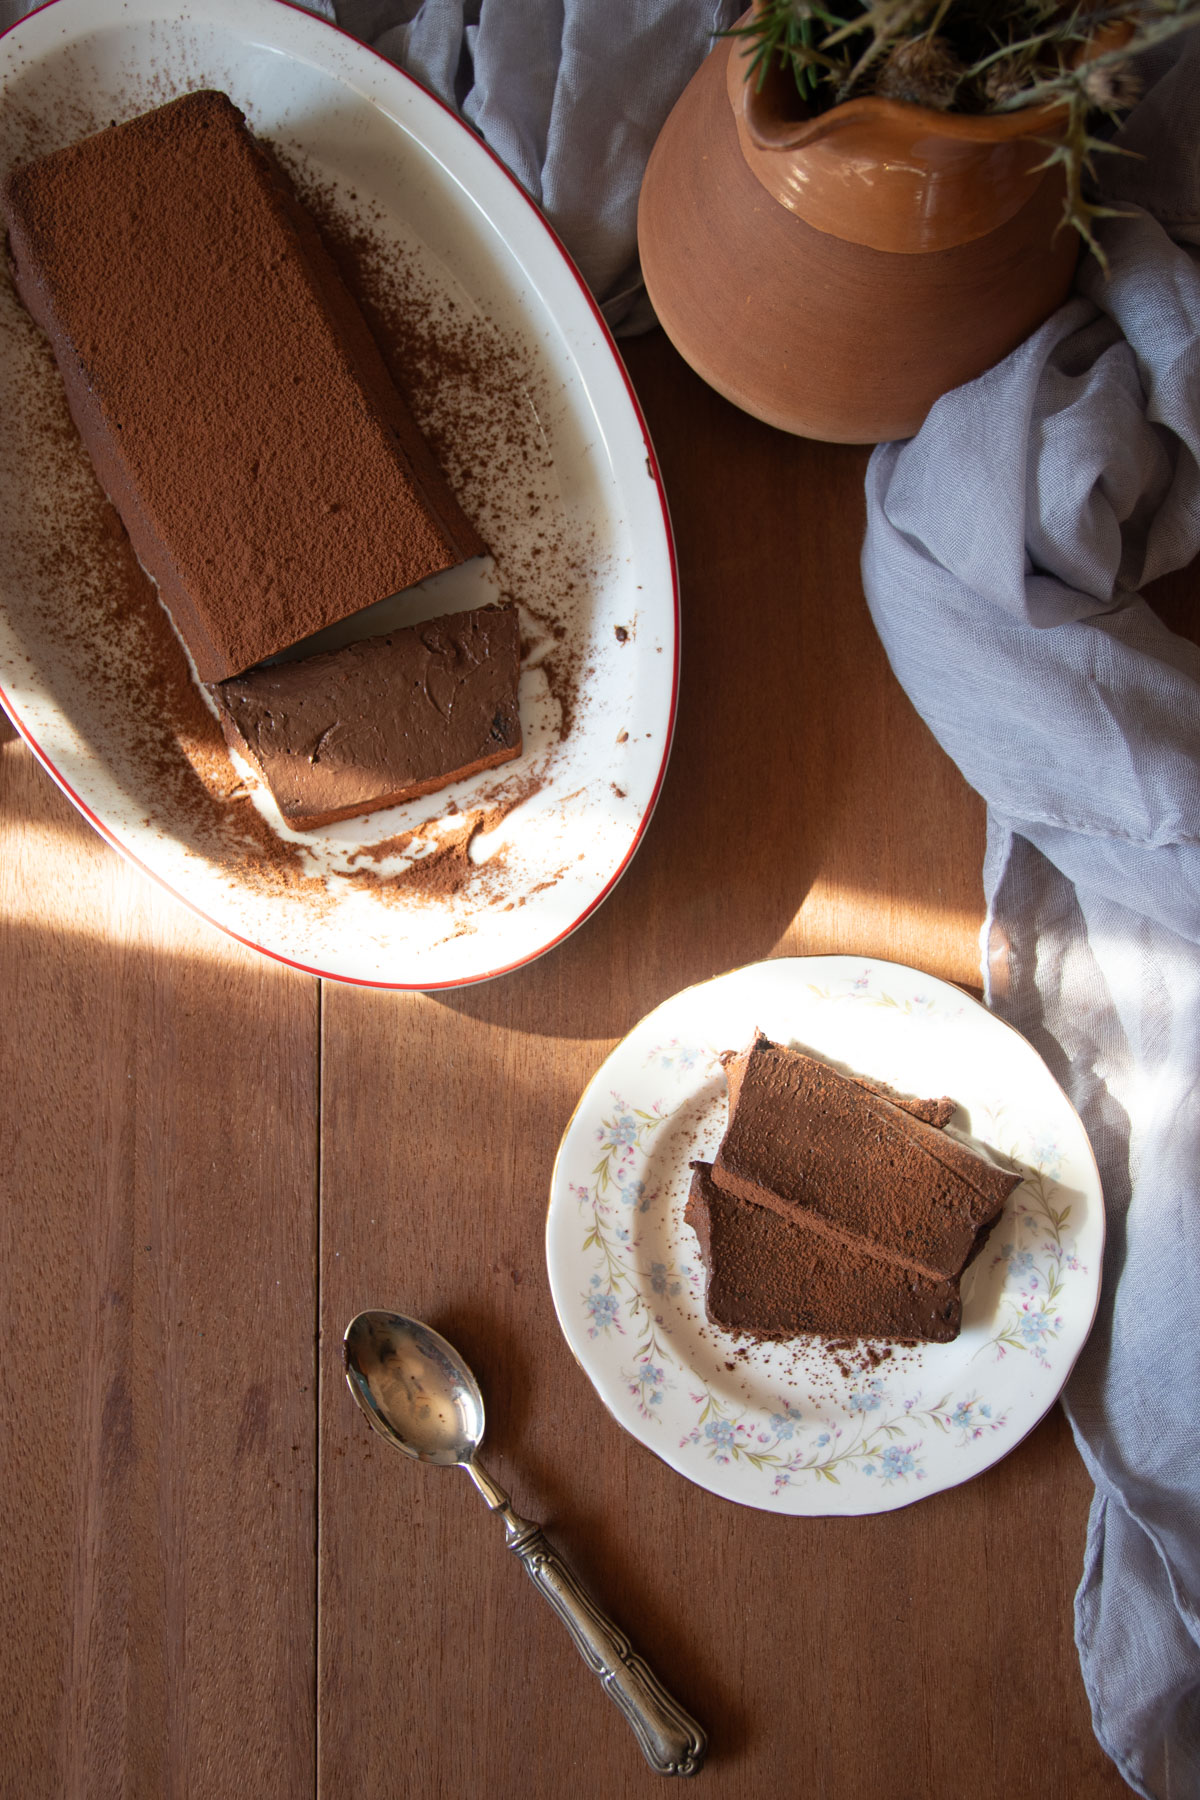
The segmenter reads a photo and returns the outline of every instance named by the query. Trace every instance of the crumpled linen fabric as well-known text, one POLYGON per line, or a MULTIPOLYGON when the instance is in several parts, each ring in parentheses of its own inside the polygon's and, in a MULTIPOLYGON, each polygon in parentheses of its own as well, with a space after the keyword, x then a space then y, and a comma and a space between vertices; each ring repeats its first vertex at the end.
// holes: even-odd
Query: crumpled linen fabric
POLYGON ((625 335, 649 328, 655 321, 642 285, 636 247, 636 201, 649 152, 677 96, 713 45, 714 35, 731 24, 741 9, 735 0, 420 0, 325 0, 315 7, 411 73, 462 114, 521 182, 565 243, 611 326, 625 335))
POLYGON ((864 582, 873 617, 896 674, 936 736, 987 803, 985 974, 989 1004, 1030 1039, 1073 1099, 1094 1146, 1105 1187, 1108 1233, 1099 1317, 1063 1400, 1094 1487, 1075 1634, 1099 1740, 1132 1787, 1152 1800, 1196 1800, 1200 1783, 1200 651, 1158 622, 1138 589, 1200 552, 1200 39, 1174 46, 1119 139, 1140 156, 1100 161, 1109 197, 1129 211, 1099 227, 1110 275, 1085 258, 1070 301, 998 367, 940 400, 914 439, 877 447, 868 469, 864 582))

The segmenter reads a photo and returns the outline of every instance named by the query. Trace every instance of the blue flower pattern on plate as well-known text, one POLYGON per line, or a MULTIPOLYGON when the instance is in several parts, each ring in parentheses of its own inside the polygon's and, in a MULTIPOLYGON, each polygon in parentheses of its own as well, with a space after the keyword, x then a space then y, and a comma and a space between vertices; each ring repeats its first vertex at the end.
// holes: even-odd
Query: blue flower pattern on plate
MULTIPOLYGON (((612 1090, 611 1103, 593 1134, 599 1153, 589 1181, 570 1184, 584 1222, 583 1250, 596 1260, 582 1303, 589 1338, 628 1338, 633 1357, 621 1374, 639 1415, 662 1429, 668 1393, 675 1418, 681 1405, 678 1376, 682 1376, 692 1417, 678 1441, 680 1448, 715 1464, 743 1466, 765 1477, 774 1493, 800 1482, 837 1484, 845 1476, 865 1477, 885 1489, 924 1483, 929 1434, 963 1448, 1007 1427, 1007 1411, 976 1393, 950 1392, 929 1404, 920 1392, 893 1397, 896 1369, 851 1381, 839 1406, 812 1412, 781 1396, 774 1406, 740 1405, 681 1361, 671 1342, 675 1315, 655 1308, 689 1293, 701 1301, 703 1273, 640 1248, 646 1215, 658 1222, 667 1193, 648 1178, 653 1141, 673 1114, 673 1101, 661 1097, 641 1106, 612 1090)), ((1058 1301, 1067 1275, 1083 1269, 1071 1243, 1071 1207, 1060 1205, 1053 1178, 1061 1166, 1061 1152, 1044 1133, 1037 1161, 1003 1219, 991 1267, 1003 1268, 999 1328, 987 1342, 997 1361, 1018 1351, 1047 1366, 1065 1322, 1058 1301)), ((945 1022, 962 1012, 921 989, 896 997, 877 988, 869 966, 836 991, 811 990, 820 997, 945 1022)), ((716 1053, 672 1038, 647 1051, 645 1065, 673 1076, 716 1069, 716 1053)), ((988 1140, 1001 1146, 1004 1136, 993 1127, 988 1140)), ((661 1229, 650 1241, 661 1246, 661 1229)))

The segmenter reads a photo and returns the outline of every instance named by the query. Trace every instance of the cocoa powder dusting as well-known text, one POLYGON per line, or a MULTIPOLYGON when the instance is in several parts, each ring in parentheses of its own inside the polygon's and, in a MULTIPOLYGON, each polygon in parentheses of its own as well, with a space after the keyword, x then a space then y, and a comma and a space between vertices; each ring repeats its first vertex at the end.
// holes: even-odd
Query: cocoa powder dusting
MULTIPOLYGON (((0 447, 0 480, 18 501, 0 521, 0 577, 27 598, 28 655, 57 707, 89 736, 90 749, 151 824, 255 894, 296 898, 325 917, 336 911, 336 887, 342 883, 386 905, 444 902, 468 892, 481 904, 511 907, 562 876, 559 869, 514 897, 503 848, 478 863, 471 846, 546 784, 553 749, 569 735, 582 703, 583 660, 574 646, 607 554, 591 527, 567 524, 541 414, 549 403, 545 380, 530 351, 510 340, 486 315, 448 295, 427 273, 418 250, 396 241, 382 214, 347 191, 313 182, 298 146, 273 146, 309 209, 395 380, 464 509, 490 544, 501 596, 520 605, 525 667, 540 672, 554 724, 533 767, 514 781, 483 791, 479 804, 455 819, 449 802, 404 833, 356 845, 307 843, 279 832, 259 808, 262 790, 231 763, 223 735, 169 618, 92 470, 71 419, 49 346, 18 301, 7 272, 0 283, 0 404, 7 424, 0 447)), ((71 115, 59 106, 53 126, 8 94, 4 162, 40 155, 111 122, 83 98, 71 115)), ((122 117, 171 98, 181 85, 168 79, 132 90, 122 117)))
MULTIPOLYGON (((394 903, 410 899, 428 902, 446 899, 460 892, 474 871, 469 856, 471 843, 483 827, 481 814, 472 811, 464 816, 460 824, 444 832, 433 846, 413 859, 401 873, 386 877, 371 869, 358 869, 344 878, 351 886, 375 893, 385 900, 394 903)), ((406 852, 418 850, 424 840, 419 832, 403 834, 406 852)), ((373 855, 377 846, 365 853, 373 855)))
POLYGON ((87 695, 86 723, 94 731, 97 716, 118 722, 112 733, 93 745, 121 786, 152 795, 153 816, 172 815, 189 850, 206 859, 219 859, 238 849, 261 892, 301 891, 318 903, 327 895, 324 882, 305 874, 305 852, 277 835, 258 812, 229 760, 223 735, 188 667, 185 653, 149 579, 140 568, 119 519, 100 489, 67 409, 48 344, 21 307, 6 267, 0 273, 4 433, 0 435, 0 483, 9 494, 24 494, 33 512, 11 506, 0 518, 0 580, 23 591, 38 632, 38 670, 68 719, 79 719, 78 694, 87 695))
POLYGON ((74 418, 144 567, 154 576, 204 680, 226 679, 364 605, 484 550, 444 486, 307 216, 225 95, 205 91, 10 172, 0 188, 19 291, 56 348, 74 418))
POLYGON ((896 1378, 923 1353, 913 1341, 806 1335, 770 1342, 726 1330, 710 1322, 705 1307, 705 1276, 697 1237, 684 1219, 694 1161, 711 1161, 727 1124, 729 1107, 726 1081, 715 1054, 709 1073, 702 1079, 693 1099, 676 1109, 656 1132, 644 1176, 643 1203, 650 1207, 645 1216, 662 1222, 642 1243, 642 1255, 662 1262, 670 1308, 654 1315, 657 1329, 680 1340, 678 1351, 694 1374, 711 1384, 714 1392, 743 1406, 762 1407, 764 1393, 788 1397, 788 1405, 836 1430, 849 1417, 856 1420, 854 1395, 878 1393, 880 1382, 896 1378))
POLYGON ((484 892, 481 898, 506 899, 504 880, 505 855, 502 847, 482 867, 472 862, 471 849, 478 837, 496 830, 509 814, 543 788, 543 778, 533 773, 514 778, 486 798, 491 802, 460 815, 461 822, 450 825, 437 820, 360 848, 347 858, 349 865, 406 860, 403 869, 387 875, 377 869, 357 867, 343 878, 350 886, 376 894, 383 902, 441 902, 462 892, 468 883, 484 892))

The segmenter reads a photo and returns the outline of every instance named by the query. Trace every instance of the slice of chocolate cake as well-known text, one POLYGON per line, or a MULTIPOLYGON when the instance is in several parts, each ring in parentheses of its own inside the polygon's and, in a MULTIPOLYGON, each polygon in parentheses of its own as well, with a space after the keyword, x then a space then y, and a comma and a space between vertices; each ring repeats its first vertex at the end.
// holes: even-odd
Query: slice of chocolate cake
POLYGON ((244 754, 270 789, 286 822, 298 829, 309 829, 412 799, 515 758, 523 747, 517 692, 520 661, 519 621, 516 606, 503 605, 459 613, 294 661, 280 662, 214 686, 229 744, 244 754))
POLYGON ((713 1181, 709 1164, 695 1163, 684 1219, 696 1231, 707 1276, 706 1309, 710 1322, 728 1331, 770 1341, 806 1335, 948 1342, 958 1335, 962 1316, 958 1282, 942 1280, 836 1241, 802 1223, 787 1221, 769 1209, 724 1193, 713 1181))
POLYGON ((485 546, 462 512, 388 373, 374 340, 281 167, 245 128, 242 114, 223 93, 198 91, 9 173, 0 194, 19 294, 52 342, 73 416, 98 473, 206 682, 228 678, 367 605, 484 551, 485 546))
POLYGON ((832 1239, 894 1259, 935 1278, 957 1278, 983 1242, 1021 1176, 999 1168, 897 1104, 803 1053, 776 1045, 759 1034, 748 1050, 728 1061, 731 1119, 713 1164, 713 1179, 723 1191, 828 1235, 832 1239))

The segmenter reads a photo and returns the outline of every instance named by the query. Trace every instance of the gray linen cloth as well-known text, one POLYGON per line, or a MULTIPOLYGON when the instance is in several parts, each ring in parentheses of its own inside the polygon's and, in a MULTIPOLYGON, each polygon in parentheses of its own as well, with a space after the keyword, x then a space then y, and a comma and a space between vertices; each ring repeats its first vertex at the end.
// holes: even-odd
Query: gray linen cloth
MULTIPOLYGON (((1110 279, 1085 260, 1073 299, 999 368, 942 399, 915 440, 879 448, 870 462, 864 576, 870 606, 895 671, 936 735, 989 805, 984 972, 991 1006, 1030 1038, 1071 1095, 1089 1132, 1103 1175, 1110 1224, 1100 1319, 1067 1391, 1066 1407, 1096 1489, 1077 1604, 1077 1636, 1098 1738, 1134 1787, 1153 1800, 1193 1800, 1200 1795, 1200 1495, 1196 1418, 1200 1397, 1200 782, 1200 652, 1160 626, 1136 590, 1200 550, 1200 273, 1189 247, 1200 243, 1200 42, 1158 59, 1164 73, 1132 116, 1122 140, 1146 159, 1108 158, 1104 173, 1112 196, 1141 210, 1102 226, 1110 279)), ((636 331, 652 320, 636 274, 635 205, 645 159, 667 111, 739 0, 307 0, 308 5, 400 63, 463 113, 544 208, 617 328, 636 331)), ((23 0, 0 0, 0 27, 29 10, 23 0)))
POLYGON ((713 34, 727 27, 743 7, 735 0, 410 0, 336 0, 337 22, 398 62, 460 111, 515 174, 561 236, 613 327, 626 334, 651 327, 655 320, 641 285, 636 249, 636 207, 645 161, 676 97, 713 44, 713 34))
POLYGON ((1034 1043, 1079 1109, 1102 1169, 1109 1225, 1099 1320, 1066 1391, 1065 1407, 1095 1486, 1075 1628, 1098 1739, 1133 1787, 1156 1800, 1200 1796, 1200 845, 1200 651, 1162 627, 1136 590, 1200 551, 1200 98, 1200 41, 1170 55, 1120 137, 1140 158, 1103 156, 1098 167, 1110 196, 1130 210, 1100 227, 1110 277, 1086 258, 1070 301, 1001 365, 939 401, 915 439, 878 448, 869 463, 864 579, 873 617, 896 673, 934 733, 987 803, 985 973, 989 1003, 1034 1043))
POLYGON ((411 73, 462 114, 516 176, 564 241, 612 327, 624 335, 646 329, 656 322, 641 284, 636 248, 636 202, 647 157, 674 101, 721 31, 744 9, 738 0, 301 0, 312 10, 336 22, 411 73))

